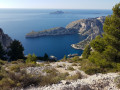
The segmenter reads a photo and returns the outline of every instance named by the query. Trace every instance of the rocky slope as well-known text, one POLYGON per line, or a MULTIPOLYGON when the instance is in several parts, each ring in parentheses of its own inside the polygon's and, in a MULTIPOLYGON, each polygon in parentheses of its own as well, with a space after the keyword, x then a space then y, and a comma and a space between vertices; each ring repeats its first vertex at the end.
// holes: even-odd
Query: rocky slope
POLYGON ((66 28, 62 27, 59 27, 46 30, 42 31, 36 32, 33 31, 27 34, 26 37, 35 37, 46 36, 59 35, 74 34, 78 34, 78 33, 83 36, 87 36, 87 38, 81 42, 76 44, 70 45, 74 48, 79 49, 84 49, 85 45, 87 44, 92 40, 98 35, 101 35, 103 32, 103 24, 105 20, 105 17, 103 16, 101 17, 95 18, 83 19, 75 21, 67 25, 66 28))
POLYGON ((9 46, 12 41, 12 40, 6 33, 5 35, 3 31, 0 27, 0 41, 4 49, 6 50, 8 46, 9 46))
POLYGON ((98 35, 101 35, 103 32, 103 24, 105 20, 105 19, 104 15, 103 17, 96 18, 84 19, 76 21, 73 22, 66 26, 68 27, 65 28, 70 29, 74 29, 78 30, 79 34, 83 35, 84 37, 86 34, 87 38, 86 39, 76 44, 72 44, 71 46, 76 49, 84 49, 85 45, 87 44, 92 40, 98 35))
POLYGON ((87 77, 89 78, 81 79, 76 80, 78 81, 71 82, 68 84, 61 83, 59 84, 54 84, 50 86, 38 87, 32 87, 24 90, 119 90, 116 86, 114 82, 114 79, 119 75, 116 73, 109 73, 107 74, 98 74, 87 77))
MULTIPOLYGON (((36 87, 32 87, 32 86, 22 90, 120 90, 117 87, 115 82, 114 79, 120 75, 117 73, 111 73, 103 74, 99 73, 92 75, 87 75, 84 71, 80 70, 81 66, 80 67, 78 63, 75 64, 78 66, 72 66, 72 63, 66 62, 56 62, 54 63, 49 63, 51 64, 47 67, 51 68, 50 67, 54 68, 60 72, 60 73, 64 73, 68 72, 70 76, 72 76, 78 73, 79 72, 81 73, 82 77, 81 79, 73 80, 63 80, 58 83, 59 84, 48 85, 50 86, 36 87), (69 67, 71 66, 76 70, 71 71, 67 69, 69 67), (57 67, 60 66, 62 67, 57 67)), ((44 66, 42 67, 31 67, 27 68, 27 71, 28 73, 39 74, 41 75, 41 70, 42 72, 43 68, 47 68, 44 66)), ((46 75, 43 73, 42 73, 42 74, 46 75)))

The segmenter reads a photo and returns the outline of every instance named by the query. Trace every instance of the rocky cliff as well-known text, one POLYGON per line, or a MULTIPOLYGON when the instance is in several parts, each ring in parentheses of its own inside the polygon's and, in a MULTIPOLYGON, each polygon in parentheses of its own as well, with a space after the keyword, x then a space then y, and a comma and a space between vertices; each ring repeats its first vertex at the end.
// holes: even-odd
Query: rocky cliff
POLYGON ((6 33, 5 35, 3 31, 0 27, 0 42, 2 45, 4 49, 8 49, 7 48, 10 44, 12 41, 12 40, 6 33))
POLYGON ((84 49, 86 45, 87 44, 92 40, 98 35, 101 35, 103 32, 103 26, 105 19, 105 17, 100 17, 98 18, 84 19, 73 22, 66 26, 68 27, 65 28, 70 29, 74 29, 78 30, 79 34, 84 35, 82 36, 87 36, 87 38, 85 40, 81 41, 80 42, 76 44, 72 44, 71 46, 76 49, 84 49))
POLYGON ((87 36, 88 37, 84 40, 76 44, 71 45, 73 48, 78 49, 84 49, 85 45, 87 44, 92 40, 98 35, 101 35, 103 32, 103 24, 105 20, 105 17, 103 16, 101 17, 95 18, 83 19, 75 21, 69 24, 64 28, 65 27, 59 27, 46 30, 42 31, 36 32, 33 31, 27 34, 26 37, 38 37, 42 36, 55 35, 61 35, 72 34, 76 34, 74 33, 78 34, 78 33, 83 36, 87 36))

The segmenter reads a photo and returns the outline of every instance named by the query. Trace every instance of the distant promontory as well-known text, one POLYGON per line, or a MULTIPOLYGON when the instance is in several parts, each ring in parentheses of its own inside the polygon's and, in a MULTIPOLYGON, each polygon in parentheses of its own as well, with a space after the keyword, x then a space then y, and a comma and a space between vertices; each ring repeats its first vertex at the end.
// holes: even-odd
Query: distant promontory
POLYGON ((26 33, 26 38, 31 38, 45 36, 51 36, 60 35, 75 34, 79 34, 83 36, 87 36, 87 38, 80 42, 76 44, 72 44, 71 46, 76 49, 84 49, 85 45, 87 44, 92 40, 98 35, 101 35, 103 32, 103 24, 105 20, 105 16, 101 16, 103 17, 91 18, 87 19, 83 19, 72 22, 65 27, 66 28, 62 27, 58 27, 50 29, 37 32, 33 31, 27 34, 26 33))

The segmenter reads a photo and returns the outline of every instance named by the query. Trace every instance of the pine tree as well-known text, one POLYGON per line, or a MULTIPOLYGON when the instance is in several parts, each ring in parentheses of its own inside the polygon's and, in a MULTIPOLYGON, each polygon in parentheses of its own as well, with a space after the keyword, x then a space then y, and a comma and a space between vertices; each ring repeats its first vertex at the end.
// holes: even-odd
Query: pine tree
POLYGON ((82 55, 83 58, 87 59, 89 57, 91 49, 90 45, 87 45, 84 50, 83 54, 82 55))
POLYGON ((0 59, 4 60, 5 59, 4 54, 5 56, 5 52, 3 48, 1 42, 0 45, 0 59))
POLYGON ((8 53, 8 56, 10 56, 10 60, 12 60, 23 59, 24 57, 24 53, 23 55, 24 49, 24 48, 21 43, 17 40, 14 40, 10 45, 9 49, 10 49, 8 53))
POLYGON ((44 56, 44 60, 48 60, 49 58, 47 54, 45 52, 44 56))
POLYGON ((90 43, 91 47, 96 51, 92 52, 91 51, 91 55, 89 57, 90 60, 97 63, 99 62, 99 64, 102 62, 106 62, 104 61, 111 62, 120 62, 120 3, 118 4, 116 4, 113 8, 113 15, 109 16, 107 16, 103 27, 104 32, 103 37, 98 36, 97 38, 90 43))

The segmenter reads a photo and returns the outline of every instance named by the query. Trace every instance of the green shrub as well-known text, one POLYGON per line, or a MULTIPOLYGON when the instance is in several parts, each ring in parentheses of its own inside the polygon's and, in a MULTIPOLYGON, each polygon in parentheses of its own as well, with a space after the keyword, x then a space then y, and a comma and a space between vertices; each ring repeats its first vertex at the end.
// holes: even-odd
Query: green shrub
POLYGON ((14 86, 15 88, 15 82, 9 78, 2 78, 4 79, 0 80, 0 90, 9 90, 13 88, 14 86))
POLYGON ((87 45, 84 50, 82 56, 83 58, 87 59, 89 57, 91 50, 91 49, 90 45, 87 45))
POLYGON ((0 79, 1 81, 4 77, 4 76, 1 72, 0 74, 0 79))
POLYGON ((78 61, 79 60, 79 56, 75 56, 71 59, 74 61, 78 61))
POLYGON ((15 72, 19 72, 20 70, 20 66, 18 65, 12 65, 11 67, 10 65, 10 70, 15 72))
POLYGON ((46 68, 48 69, 44 69, 43 72, 50 73, 55 73, 55 75, 58 71, 56 69, 52 68, 46 68))
POLYGON ((99 68, 90 68, 86 70, 85 69, 85 73, 89 75, 94 75, 92 74, 100 73, 101 72, 99 68))
POLYGON ((75 80, 83 78, 82 77, 82 75, 79 71, 77 74, 70 76, 66 77, 66 80, 75 80))
POLYGON ((37 57, 34 53, 33 55, 29 54, 28 55, 26 61, 26 63, 31 63, 36 64, 37 57))
POLYGON ((77 66, 77 64, 75 63, 73 63, 72 66, 77 66))
POLYGON ((7 61, 0 60, 0 65, 4 65, 6 62, 7 61))
POLYGON ((68 69, 69 70, 73 71, 74 70, 75 70, 73 67, 69 66, 68 69))
POLYGON ((120 89, 120 76, 116 77, 114 81, 119 89, 120 89))
POLYGON ((10 63, 14 64, 18 64, 26 62, 22 59, 18 59, 17 61, 13 61, 10 63))

